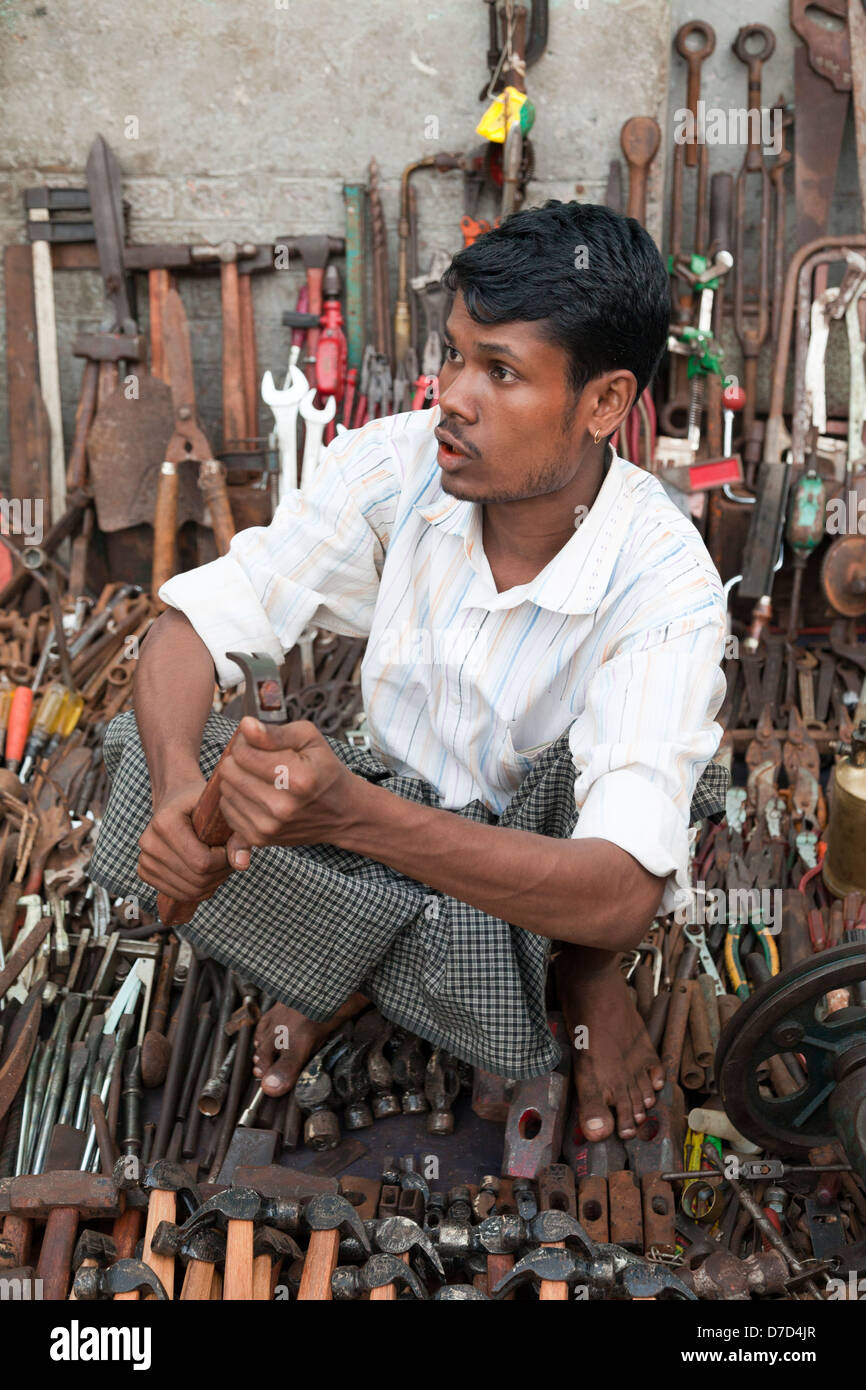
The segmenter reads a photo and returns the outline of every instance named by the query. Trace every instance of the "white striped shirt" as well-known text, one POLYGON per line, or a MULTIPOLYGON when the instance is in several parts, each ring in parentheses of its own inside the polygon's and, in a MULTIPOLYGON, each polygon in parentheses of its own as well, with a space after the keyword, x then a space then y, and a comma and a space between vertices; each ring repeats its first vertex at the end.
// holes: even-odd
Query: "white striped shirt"
POLYGON ((477 797, 499 814, 539 753, 567 729, 576 770, 575 795, 580 814, 574 838, 598 837, 620 845, 651 872, 667 878, 661 911, 673 911, 688 883, 689 809, 697 779, 718 748, 723 730, 714 720, 724 697, 725 602, 719 576, 697 531, 652 476, 614 454, 595 501, 568 542, 530 582, 498 593, 482 545, 482 507, 444 493, 437 461, 439 408, 378 419, 333 441, 307 494, 293 492, 279 505, 269 526, 248 528, 234 536, 228 554, 167 581, 158 596, 185 613, 213 657, 220 684, 237 684, 242 672, 224 656, 229 649, 267 652, 279 663, 307 625, 368 638, 361 685, 373 750, 395 771, 426 778, 452 810, 477 797))

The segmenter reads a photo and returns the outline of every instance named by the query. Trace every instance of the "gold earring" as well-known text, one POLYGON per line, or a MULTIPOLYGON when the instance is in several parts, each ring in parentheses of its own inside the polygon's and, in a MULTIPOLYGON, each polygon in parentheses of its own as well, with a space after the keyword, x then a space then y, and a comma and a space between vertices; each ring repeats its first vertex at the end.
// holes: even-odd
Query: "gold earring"
POLYGON ((598 445, 600 441, 601 432, 597 429, 594 436, 594 444, 598 445))

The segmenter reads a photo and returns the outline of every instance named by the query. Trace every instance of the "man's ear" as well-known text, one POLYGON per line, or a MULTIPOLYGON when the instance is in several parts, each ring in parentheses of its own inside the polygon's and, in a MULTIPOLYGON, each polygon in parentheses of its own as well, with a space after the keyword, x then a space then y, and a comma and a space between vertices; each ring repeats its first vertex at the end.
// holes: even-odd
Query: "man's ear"
POLYGON ((597 424, 604 436, 612 436, 628 416, 637 399, 637 382, 633 372, 625 370, 617 370, 606 373, 599 383, 598 404, 595 414, 597 424))

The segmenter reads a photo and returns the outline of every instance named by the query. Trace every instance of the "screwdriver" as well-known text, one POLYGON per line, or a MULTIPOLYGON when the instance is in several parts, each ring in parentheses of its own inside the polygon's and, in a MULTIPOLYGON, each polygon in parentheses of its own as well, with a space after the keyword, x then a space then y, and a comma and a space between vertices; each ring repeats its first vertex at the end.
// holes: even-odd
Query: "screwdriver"
POLYGON ((65 700, 42 756, 49 757, 56 751, 57 747, 69 737, 76 727, 84 708, 84 698, 80 693, 67 691, 65 700))
POLYGON ((6 733, 14 689, 4 676, 0 688, 0 758, 3 757, 6 739, 6 733))
POLYGON ((60 682, 52 682, 43 693, 33 724, 33 728, 27 740, 18 780, 24 782, 38 754, 56 727, 69 691, 60 682))
POLYGON ((33 704, 34 692, 38 686, 38 675, 32 686, 17 686, 14 692, 9 712, 6 732, 5 753, 5 765, 11 771, 18 772, 24 752, 33 704))

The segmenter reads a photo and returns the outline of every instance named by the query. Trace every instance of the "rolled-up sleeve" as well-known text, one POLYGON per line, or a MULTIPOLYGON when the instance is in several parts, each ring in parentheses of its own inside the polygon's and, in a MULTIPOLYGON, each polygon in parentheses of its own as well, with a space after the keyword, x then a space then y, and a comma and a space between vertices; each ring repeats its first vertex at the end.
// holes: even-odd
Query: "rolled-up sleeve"
POLYGON ((268 527, 250 527, 235 534, 227 554, 195 569, 174 576, 160 587, 159 598, 184 613, 211 653, 220 685, 232 686, 244 678, 241 669, 224 655, 230 650, 266 652, 278 663, 310 624, 344 635, 363 636, 369 634, 389 532, 396 512, 400 488, 399 470, 388 440, 394 417, 339 436, 326 450, 308 492, 292 491, 278 506, 268 527))
POLYGON ((726 684, 720 665, 724 652, 725 622, 721 607, 699 617, 689 616, 626 636, 596 671, 587 687, 585 708, 568 733, 577 774, 575 793, 579 816, 573 838, 602 838, 623 848, 654 875, 666 878, 660 913, 672 912, 689 896, 689 851, 696 832, 689 829, 690 805, 698 779, 719 746, 723 729, 713 720, 723 702, 726 684))

